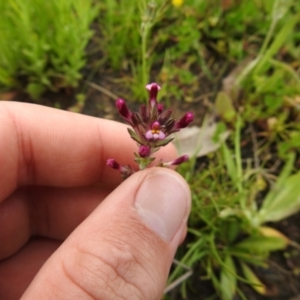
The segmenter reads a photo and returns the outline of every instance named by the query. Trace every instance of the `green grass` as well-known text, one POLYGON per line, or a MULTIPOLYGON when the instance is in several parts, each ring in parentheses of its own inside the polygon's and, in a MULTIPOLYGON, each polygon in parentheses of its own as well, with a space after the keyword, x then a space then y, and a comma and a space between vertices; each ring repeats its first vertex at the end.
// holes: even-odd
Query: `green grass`
POLYGON ((125 70, 130 68, 130 63, 129 59, 136 58, 138 55, 140 47, 139 28, 141 21, 139 2, 135 0, 125 1, 117 1, 113 0, 111 1, 107 0, 100 3, 99 28, 101 32, 101 35, 98 41, 100 48, 103 53, 106 63, 115 70, 125 69, 125 70))
MULTIPOLYGON (((237 79, 237 83, 241 84, 254 99, 258 93, 263 95, 265 103, 273 109, 279 101, 274 104, 268 104, 268 98, 270 94, 280 97, 281 86, 287 82, 290 86, 289 94, 295 94, 298 90, 298 77, 293 68, 284 63, 280 64, 276 58, 280 50, 284 48, 286 56, 292 59, 296 59, 298 54, 297 45, 299 38, 296 29, 299 24, 299 4, 295 1, 241 1, 226 10, 218 1, 205 1, 197 0, 186 1, 182 7, 178 8, 172 6, 169 1, 136 1, 132 0, 129 5, 122 4, 118 6, 118 14, 114 13, 116 5, 116 1, 103 2, 103 16, 100 20, 100 28, 105 36, 100 43, 106 59, 115 70, 126 70, 132 74, 128 78, 129 84, 134 94, 135 98, 145 100, 144 85, 149 81, 157 81, 164 84, 165 91, 169 96, 179 100, 183 98, 191 99, 201 83, 201 78, 205 77, 212 82, 218 77, 223 77, 229 65, 238 65, 246 58, 250 59, 251 63, 237 79), (270 75, 270 70, 272 74, 272 79, 267 78, 268 85, 265 77, 270 75), (223 66, 214 70, 214 64, 223 66), (182 86, 186 87, 184 92, 182 86)), ((212 92, 216 93, 219 88, 216 84, 212 92)))
MULTIPOLYGON (((193 268, 200 265, 206 279, 211 280, 220 299, 228 300, 232 299, 236 293, 243 295, 238 286, 238 281, 247 282, 258 292, 264 295, 268 294, 268 288, 260 281, 252 270, 251 266, 267 267, 267 260, 271 252, 284 249, 289 245, 298 246, 273 228, 266 224, 270 222, 278 222, 300 211, 300 205, 298 197, 300 193, 299 181, 300 172, 291 175, 296 156, 291 152, 288 160, 278 178, 274 178, 270 172, 261 165, 255 166, 254 158, 250 157, 244 163, 241 154, 241 138, 240 131, 241 121, 238 117, 237 127, 232 139, 234 151, 230 150, 226 144, 222 145, 221 149, 209 157, 209 161, 206 167, 201 169, 195 169, 193 162, 188 166, 181 166, 180 173, 187 179, 192 191, 192 209, 189 221, 190 242, 180 259, 181 263, 193 268), (261 193, 266 187, 267 181, 272 186, 264 198, 261 193)), ((170 276, 170 282, 181 275, 182 269, 178 265, 170 276)), ((182 295, 186 297, 188 285, 186 281, 182 286, 182 295)))
POLYGON ((92 35, 92 32, 89 27, 97 11, 90 0, 85 1, 81 0, 69 1, 71 0, 56 1, 52 0, 48 1, 36 0, 25 1, 21 0, 9 0, 0 2, 1 17, 0 22, 0 87, 24 89, 34 98, 38 98, 41 93, 46 90, 56 90, 66 87, 75 87, 81 77, 80 71, 84 66, 86 62, 85 57, 85 48, 92 35))

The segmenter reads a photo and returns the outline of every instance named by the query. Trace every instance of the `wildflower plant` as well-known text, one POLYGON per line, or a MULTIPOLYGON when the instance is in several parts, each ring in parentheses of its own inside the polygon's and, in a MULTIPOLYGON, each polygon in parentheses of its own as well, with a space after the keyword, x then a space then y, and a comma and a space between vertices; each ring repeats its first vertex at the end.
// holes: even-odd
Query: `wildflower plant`
MULTIPOLYGON (((122 99, 118 99, 116 102, 116 106, 120 115, 132 128, 128 128, 128 131, 131 137, 138 145, 138 152, 134 153, 135 157, 135 161, 138 165, 140 171, 148 167, 156 159, 152 155, 162 147, 170 143, 173 139, 171 135, 179 130, 188 126, 193 120, 194 116, 192 112, 187 112, 182 118, 177 121, 171 117, 172 111, 170 108, 164 109, 163 105, 157 102, 157 95, 161 87, 155 83, 151 83, 146 86, 146 88, 149 92, 149 100, 147 105, 144 104, 140 106, 139 112, 133 112, 128 109, 126 102, 122 99)), ((133 168, 129 165, 122 166, 113 159, 108 159, 107 165, 115 169, 119 170, 123 178, 127 178, 134 173, 133 168)), ((183 155, 172 161, 166 162, 161 161, 155 166, 160 167, 169 167, 174 165, 178 165, 188 160, 188 155, 183 155)))

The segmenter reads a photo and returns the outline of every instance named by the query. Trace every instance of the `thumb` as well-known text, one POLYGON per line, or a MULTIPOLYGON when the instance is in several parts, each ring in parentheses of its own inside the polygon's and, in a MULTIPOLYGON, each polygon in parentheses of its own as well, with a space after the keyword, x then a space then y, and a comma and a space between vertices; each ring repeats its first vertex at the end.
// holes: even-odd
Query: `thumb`
POLYGON ((190 192, 188 186, 181 176, 172 170, 161 168, 152 168, 136 173, 126 180, 105 199, 98 207, 69 237, 44 265, 21 299, 161 299, 175 252, 186 231, 186 223, 190 208, 190 192))

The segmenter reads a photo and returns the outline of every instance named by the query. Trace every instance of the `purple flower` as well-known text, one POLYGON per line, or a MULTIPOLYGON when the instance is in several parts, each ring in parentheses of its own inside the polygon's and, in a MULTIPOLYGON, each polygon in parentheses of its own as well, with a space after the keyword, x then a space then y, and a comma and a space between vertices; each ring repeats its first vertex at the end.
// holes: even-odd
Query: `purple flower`
POLYGON ((165 111, 163 105, 157 102, 157 95, 161 87, 155 83, 151 83, 146 86, 146 88, 149 92, 149 98, 148 105, 141 105, 139 112, 131 112, 123 99, 117 99, 116 105, 120 114, 128 124, 132 126, 134 130, 128 129, 130 135, 138 144, 138 146, 144 145, 156 150, 160 147, 168 144, 172 139, 167 137, 171 134, 178 131, 186 127, 193 121, 194 115, 188 111, 178 122, 172 118, 172 110, 167 108, 165 111))
POLYGON ((160 123, 157 121, 156 121, 151 125, 151 129, 146 132, 145 135, 146 139, 150 141, 162 140, 164 139, 166 135, 165 134, 161 129, 160 123))
POLYGON ((167 108, 165 111, 163 105, 157 102, 157 95, 161 87, 155 83, 150 83, 146 87, 149 92, 149 98, 148 105, 141 105, 139 112, 131 112, 123 99, 117 99, 116 105, 120 114, 128 124, 132 126, 133 130, 129 129, 129 132, 132 138, 137 142, 139 146, 143 145, 158 150, 159 147, 167 145, 172 139, 167 139, 169 135, 186 127, 191 123, 194 117, 192 113, 187 113, 177 122, 172 117, 172 110, 167 108))
MULTIPOLYGON (((194 117, 193 113, 189 112, 185 114, 182 118, 177 121, 172 118, 172 111, 170 108, 164 109, 163 105, 157 102, 157 96, 161 87, 155 83, 151 83, 146 86, 146 88, 149 92, 149 100, 147 105, 141 105, 138 112, 133 112, 129 110, 124 100, 119 98, 116 102, 116 106, 121 116, 132 128, 128 128, 128 131, 131 137, 137 144, 139 148, 138 153, 135 153, 135 162, 138 163, 140 170, 144 169, 152 163, 155 158, 150 156, 161 147, 166 145, 172 141, 172 138, 168 137, 173 133, 178 131, 181 129, 186 127, 193 121, 194 117)), ((134 172, 130 166, 122 166, 112 159, 108 159, 107 164, 109 166, 120 171, 122 176, 126 178, 134 172)), ((171 162, 162 163, 161 161, 158 165, 167 167, 180 164, 188 160, 188 156, 184 155, 171 162)))

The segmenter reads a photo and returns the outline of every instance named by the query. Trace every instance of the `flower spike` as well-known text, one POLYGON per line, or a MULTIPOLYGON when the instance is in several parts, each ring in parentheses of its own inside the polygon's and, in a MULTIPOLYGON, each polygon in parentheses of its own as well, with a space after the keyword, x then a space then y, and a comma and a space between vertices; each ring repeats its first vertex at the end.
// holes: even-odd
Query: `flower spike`
MULTIPOLYGON (((149 92, 149 100, 148 105, 141 105, 139 112, 131 112, 123 99, 118 99, 116 102, 116 106, 120 115, 132 128, 128 128, 128 131, 131 137, 138 145, 138 153, 134 153, 135 157, 134 161, 138 164, 140 170, 147 168, 156 159, 152 155, 162 147, 170 143, 173 139, 170 135, 189 125, 193 121, 194 117, 193 113, 189 112, 187 113, 178 121, 172 118, 172 111, 170 108, 164 109, 163 105, 157 103, 157 95, 161 87, 156 83, 151 83, 146 86, 146 88, 149 92)), ((135 171, 128 165, 122 166, 113 159, 107 159, 107 165, 114 169, 119 170, 123 178, 129 177, 135 171)), ((175 166, 185 162, 189 159, 187 155, 183 155, 170 162, 160 162, 155 166, 166 167, 175 166)))

